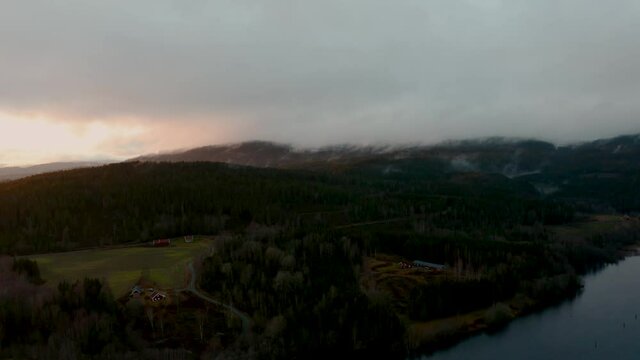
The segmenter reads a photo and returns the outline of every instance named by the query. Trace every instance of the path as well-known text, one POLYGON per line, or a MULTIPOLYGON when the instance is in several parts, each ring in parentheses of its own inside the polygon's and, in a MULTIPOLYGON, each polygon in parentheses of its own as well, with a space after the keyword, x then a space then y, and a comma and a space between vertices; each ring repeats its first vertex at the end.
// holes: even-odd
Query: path
POLYGON ((410 216, 406 217, 403 217, 384 220, 380 220, 363 222, 348 224, 334 227, 333 230, 343 229, 361 226, 365 226, 372 225, 388 223, 404 221, 416 218, 416 216, 410 216))
POLYGON ((251 320, 249 316, 231 305, 223 303, 212 298, 205 293, 201 292, 198 288, 196 284, 197 275, 194 267, 193 262, 189 262, 188 266, 191 273, 191 277, 190 282, 188 288, 180 290, 184 290, 189 291, 203 300, 216 305, 221 306, 230 311, 241 319, 242 323, 242 329, 244 335, 248 334, 251 324, 251 320))

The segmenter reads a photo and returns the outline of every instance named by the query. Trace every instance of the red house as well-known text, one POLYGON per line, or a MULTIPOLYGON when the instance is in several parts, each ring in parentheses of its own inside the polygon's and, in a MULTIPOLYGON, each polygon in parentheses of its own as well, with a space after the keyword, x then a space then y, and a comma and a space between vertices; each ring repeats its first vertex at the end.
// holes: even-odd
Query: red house
POLYGON ((166 247, 171 245, 171 240, 169 239, 163 239, 159 240, 153 240, 152 245, 154 247, 166 247))

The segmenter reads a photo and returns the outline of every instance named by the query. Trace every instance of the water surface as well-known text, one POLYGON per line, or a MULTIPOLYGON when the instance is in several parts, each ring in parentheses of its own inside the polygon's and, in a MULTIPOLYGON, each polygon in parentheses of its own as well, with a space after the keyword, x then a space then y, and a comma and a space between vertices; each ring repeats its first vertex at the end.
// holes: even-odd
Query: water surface
POLYGON ((584 277, 585 288, 583 293, 573 301, 514 321, 504 330, 495 334, 482 334, 464 341, 452 348, 434 354, 422 359, 437 360, 469 359, 478 360, 511 359, 577 359, 581 360, 600 359, 640 359, 640 256, 634 256, 584 277))

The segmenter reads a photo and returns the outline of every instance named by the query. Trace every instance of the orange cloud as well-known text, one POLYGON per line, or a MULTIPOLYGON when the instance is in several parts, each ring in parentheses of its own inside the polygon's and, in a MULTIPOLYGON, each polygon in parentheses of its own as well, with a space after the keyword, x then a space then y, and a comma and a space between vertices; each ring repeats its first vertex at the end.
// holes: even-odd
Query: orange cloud
POLYGON ((44 115, 6 113, 0 111, 0 165, 23 165, 59 161, 108 159, 115 160, 122 160, 147 153, 152 153, 228 141, 234 132, 230 124, 222 120, 218 121, 193 120, 185 122, 178 121, 125 118, 79 122, 75 121, 69 122, 44 115))
POLYGON ((38 163, 73 159, 77 160, 113 158, 114 154, 107 151, 100 151, 99 144, 110 141, 115 138, 134 138, 146 132, 143 126, 138 126, 106 123, 98 121, 93 121, 82 124, 71 124, 53 120, 41 115, 27 117, 4 113, 0 113, 0 163, 12 165, 38 163))

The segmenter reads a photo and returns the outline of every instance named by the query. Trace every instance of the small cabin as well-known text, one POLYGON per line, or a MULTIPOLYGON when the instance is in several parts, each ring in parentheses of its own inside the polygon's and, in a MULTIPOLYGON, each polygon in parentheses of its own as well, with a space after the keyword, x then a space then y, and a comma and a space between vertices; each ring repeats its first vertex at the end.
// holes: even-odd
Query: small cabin
POLYGON ((143 293, 144 293, 144 289, 141 287, 137 285, 136 285, 131 289, 130 296, 131 297, 133 297, 135 295, 139 295, 143 293))
POLYGON ((166 294, 160 292, 156 292, 151 295, 151 300, 154 302, 158 302, 163 300, 167 297, 166 294))
POLYGON ((152 245, 154 247, 166 247, 171 245, 171 240, 169 239, 163 239, 159 240, 153 240, 152 245))
POLYGON ((445 269, 445 265, 432 263, 424 261, 417 260, 413 261, 413 263, 414 268, 415 267, 431 269, 436 270, 443 270, 445 269))

